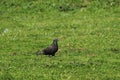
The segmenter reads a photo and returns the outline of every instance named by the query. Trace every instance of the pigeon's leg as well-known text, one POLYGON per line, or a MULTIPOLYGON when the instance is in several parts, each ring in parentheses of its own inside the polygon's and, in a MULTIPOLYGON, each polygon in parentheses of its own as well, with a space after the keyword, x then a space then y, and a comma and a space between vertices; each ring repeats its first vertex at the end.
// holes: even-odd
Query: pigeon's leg
POLYGON ((55 56, 55 54, 52 54, 52 56, 55 56))
POLYGON ((54 56, 55 55, 48 55, 49 58, 50 56, 50 58, 54 56))

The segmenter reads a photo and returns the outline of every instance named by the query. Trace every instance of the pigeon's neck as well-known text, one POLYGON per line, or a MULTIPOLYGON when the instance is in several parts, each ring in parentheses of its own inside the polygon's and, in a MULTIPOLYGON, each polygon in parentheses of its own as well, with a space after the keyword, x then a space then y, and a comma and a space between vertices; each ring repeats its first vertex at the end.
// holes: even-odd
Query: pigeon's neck
POLYGON ((57 41, 53 41, 53 45, 58 46, 57 41))

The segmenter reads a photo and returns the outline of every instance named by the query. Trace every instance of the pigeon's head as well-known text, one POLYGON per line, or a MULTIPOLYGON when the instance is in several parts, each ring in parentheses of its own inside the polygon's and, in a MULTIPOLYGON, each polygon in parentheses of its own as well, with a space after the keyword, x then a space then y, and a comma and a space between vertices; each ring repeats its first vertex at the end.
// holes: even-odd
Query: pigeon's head
POLYGON ((54 41, 58 41, 58 38, 55 38, 54 41))

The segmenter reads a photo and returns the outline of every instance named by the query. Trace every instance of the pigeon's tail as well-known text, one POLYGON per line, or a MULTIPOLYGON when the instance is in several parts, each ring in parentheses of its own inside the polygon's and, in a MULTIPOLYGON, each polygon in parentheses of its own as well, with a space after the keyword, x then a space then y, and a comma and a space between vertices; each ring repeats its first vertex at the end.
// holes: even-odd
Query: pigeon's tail
POLYGON ((42 51, 38 51, 37 50, 36 55, 41 55, 45 53, 42 51))

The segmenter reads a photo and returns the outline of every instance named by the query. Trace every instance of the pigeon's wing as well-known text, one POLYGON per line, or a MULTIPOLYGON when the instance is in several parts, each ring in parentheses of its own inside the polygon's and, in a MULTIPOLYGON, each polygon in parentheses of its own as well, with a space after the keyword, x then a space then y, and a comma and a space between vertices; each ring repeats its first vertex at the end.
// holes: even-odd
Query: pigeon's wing
POLYGON ((46 54, 50 53, 53 49, 53 46, 50 46, 44 49, 43 50, 45 54, 46 54))

